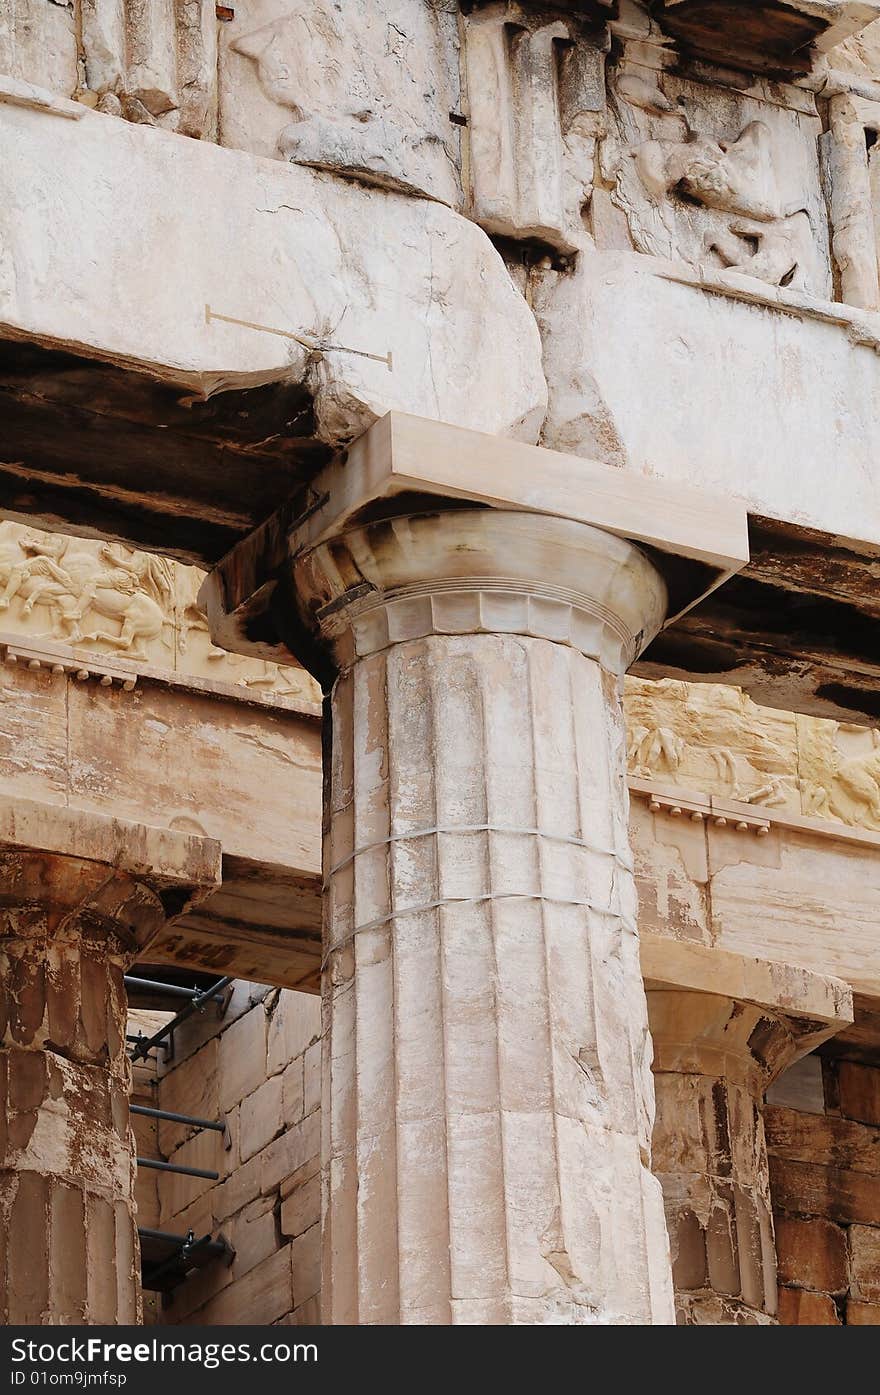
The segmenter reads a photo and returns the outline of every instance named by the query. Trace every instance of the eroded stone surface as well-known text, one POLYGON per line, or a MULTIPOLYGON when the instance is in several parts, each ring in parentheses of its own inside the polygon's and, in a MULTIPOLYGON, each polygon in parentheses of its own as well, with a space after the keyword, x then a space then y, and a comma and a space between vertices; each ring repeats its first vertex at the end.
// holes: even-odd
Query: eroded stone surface
POLYGON ((830 299, 831 290, 826 213, 821 189, 817 141, 822 127, 818 117, 793 105, 791 110, 725 88, 681 78, 665 69, 661 52, 657 70, 626 60, 617 68, 611 88, 611 131, 602 148, 603 173, 612 186, 611 200, 625 215, 637 251, 710 268, 722 268, 775 285, 785 284, 830 299))
POLYGON ((543 244, 565 253, 575 252, 583 229, 582 213, 592 190, 597 136, 604 130, 605 86, 604 35, 587 32, 580 17, 545 13, 504 1, 473 7, 464 28, 464 64, 468 110, 470 210, 475 220, 495 235, 543 244))
POLYGON ((599 458, 645 473, 698 483, 702 488, 743 498, 752 512, 878 543, 880 531, 874 442, 880 437, 880 356, 871 342, 854 343, 847 326, 811 316, 806 305, 789 316, 751 296, 741 280, 742 297, 705 293, 698 282, 625 252, 596 255, 584 252, 572 274, 547 273, 534 301, 543 332, 550 401, 542 439, 550 447, 599 458), (682 433, 683 405, 711 401, 712 411, 687 410, 687 431, 682 433), (829 460, 835 460, 835 491, 827 490, 829 460))
MULTIPOLYGON (((649 1018, 653 1042, 657 1114, 653 1138, 655 1172, 663 1183, 679 1324, 762 1325, 777 1319, 776 1253, 762 1102, 767 1085, 800 1053, 806 1050, 817 1025, 803 1015, 810 977, 795 967, 768 966, 777 979, 777 992, 769 991, 765 1003, 723 996, 725 969, 713 972, 711 954, 703 953, 709 972, 705 991, 669 987, 653 981, 648 984, 649 1018)), ((841 1015, 853 1011, 842 984, 841 1015)))
POLYGON ((880 733, 873 729, 760 707, 740 691, 728 685, 687 685, 670 679, 656 683, 629 677, 626 690, 629 768, 633 775, 765 808, 784 809, 813 818, 833 820, 880 832, 880 733))
MULTIPOLYGON (((129 937, 118 938, 114 920, 88 913, 88 869, 58 870, 50 901, 22 900, 22 877, 9 861, 28 859, 29 853, 5 854, 1 870, 0 945, 4 986, 0 1043, 0 1094, 4 1121, 0 1150, 0 1313, 5 1323, 130 1323, 139 1320, 139 1255, 134 1219, 134 1159, 128 1107, 130 1075, 125 1046, 126 1003, 122 975, 133 954, 129 937)), ((110 870, 91 865, 105 882, 110 870)))
POLYGON ((223 143, 263 155, 334 171, 366 182, 418 193, 454 205, 460 204, 461 126, 449 119, 461 110, 457 20, 454 6, 425 4, 423 0, 397 0, 379 7, 366 0, 261 0, 238 10, 231 22, 221 27, 220 94, 220 137, 223 143))
POLYGON ((13 153, 3 167, 3 212, 0 234, 0 318, 11 333, 50 343, 65 342, 87 354, 146 369, 202 393, 275 381, 306 384, 314 399, 320 437, 331 443, 349 439, 393 407, 497 433, 534 440, 544 413, 545 393, 539 336, 533 319, 487 237, 472 223, 435 202, 367 188, 313 170, 264 161, 85 111, 75 122, 23 107, 0 105, 0 123, 13 153), (138 218, 131 221, 128 190, 139 189, 138 218), (65 168, 67 185, 57 181, 58 167, 65 168), (95 237, 103 254, 92 256, 95 237))

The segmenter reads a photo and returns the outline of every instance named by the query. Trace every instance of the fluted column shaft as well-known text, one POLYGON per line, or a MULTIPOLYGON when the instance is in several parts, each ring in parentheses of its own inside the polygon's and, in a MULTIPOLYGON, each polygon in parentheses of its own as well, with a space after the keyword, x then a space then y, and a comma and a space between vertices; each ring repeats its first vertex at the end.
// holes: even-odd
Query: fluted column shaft
POLYGON ((133 1323, 140 1320, 139 1255, 134 1202, 134 1143, 129 1121, 130 1066, 125 1051, 126 1000, 122 974, 133 953, 136 936, 165 917, 157 894, 112 866, 36 851, 0 852, 0 1287, 0 1322, 7 1324, 133 1323))
POLYGON ((653 1099, 645 999, 639 962, 618 673, 662 617, 665 592, 650 564, 627 543, 561 520, 470 511, 383 523, 357 530, 300 562, 296 582, 341 670, 332 695, 332 755, 326 788, 324 1046, 325 1320, 334 1323, 644 1323, 672 1321, 671 1287, 660 1189, 649 1169, 653 1099), (587 583, 577 594, 563 584, 574 575, 587 583))
POLYGON ((776 1259, 767 1152, 762 1111, 766 1087, 797 1055, 798 1034, 782 1012, 719 995, 650 988, 648 998, 655 1053, 656 1120, 653 1138, 654 1168, 663 1186, 670 1241, 678 1323, 719 1325, 774 1323, 777 1309, 776 1259))

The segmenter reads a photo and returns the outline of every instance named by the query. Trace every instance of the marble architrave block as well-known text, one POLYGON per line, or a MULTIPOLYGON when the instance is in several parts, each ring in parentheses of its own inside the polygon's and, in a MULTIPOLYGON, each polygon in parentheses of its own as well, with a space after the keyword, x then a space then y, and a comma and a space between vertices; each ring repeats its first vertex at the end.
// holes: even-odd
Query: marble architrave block
POLYGON ((550 398, 543 445, 619 465, 638 474, 678 480, 741 499, 752 513, 871 543, 880 541, 877 442, 880 437, 880 323, 801 297, 773 299, 754 278, 738 277, 707 286, 681 266, 621 251, 599 255, 586 249, 570 275, 544 272, 533 302, 542 328, 550 398), (827 488, 833 465, 834 490, 827 488))
POLYGON ((203 394, 272 382, 304 383, 313 397, 320 439, 333 443, 348 440, 393 406, 498 434, 535 440, 547 399, 537 325, 490 241, 473 223, 436 202, 364 187, 317 171, 266 160, 126 123, 71 103, 61 116, 27 106, 0 104, 0 132, 10 151, 0 175, 0 323, 3 333, 136 368, 203 394))

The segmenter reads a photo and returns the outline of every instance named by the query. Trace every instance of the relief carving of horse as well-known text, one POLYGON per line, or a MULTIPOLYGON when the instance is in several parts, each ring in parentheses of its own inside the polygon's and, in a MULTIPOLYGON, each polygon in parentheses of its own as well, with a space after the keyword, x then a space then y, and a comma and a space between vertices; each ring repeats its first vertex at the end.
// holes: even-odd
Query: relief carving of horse
POLYGON ((25 537, 17 544, 0 544, 0 582, 5 582, 0 601, 0 610, 7 608, 16 596, 24 596, 23 613, 28 615, 38 603, 50 608, 54 637, 77 642, 104 642, 134 658, 147 658, 143 643, 159 637, 169 620, 166 611, 174 598, 170 570, 165 561, 146 555, 124 555, 124 550, 104 543, 96 552, 85 548, 75 539, 60 538, 41 541, 25 537), (118 634, 99 627, 84 634, 79 623, 89 610, 104 619, 119 623, 118 634))

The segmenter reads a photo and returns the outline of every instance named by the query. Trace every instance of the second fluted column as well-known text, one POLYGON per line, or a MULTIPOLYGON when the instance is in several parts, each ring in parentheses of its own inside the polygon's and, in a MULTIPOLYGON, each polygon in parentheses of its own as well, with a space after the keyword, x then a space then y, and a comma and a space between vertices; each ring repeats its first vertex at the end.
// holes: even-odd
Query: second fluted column
POLYGON ((467 509, 385 520, 352 529, 298 557, 294 577, 300 604, 339 671, 332 695, 332 754, 326 783, 324 996, 325 1320, 334 1323, 662 1323, 674 1320, 661 1188, 650 1172, 653 1089, 629 847, 620 676, 665 618, 664 581, 637 547, 581 523, 520 513, 467 509))

